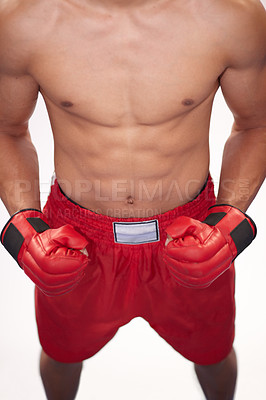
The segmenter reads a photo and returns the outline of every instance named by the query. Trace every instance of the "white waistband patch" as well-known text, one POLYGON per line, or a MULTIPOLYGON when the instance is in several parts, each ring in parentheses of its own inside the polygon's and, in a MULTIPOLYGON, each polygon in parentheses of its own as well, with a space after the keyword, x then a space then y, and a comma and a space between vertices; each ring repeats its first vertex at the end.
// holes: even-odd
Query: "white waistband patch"
POLYGON ((115 243, 128 244, 137 244, 155 242, 160 240, 158 224, 158 220, 147 220, 149 221, 133 222, 113 222, 114 237, 115 243))

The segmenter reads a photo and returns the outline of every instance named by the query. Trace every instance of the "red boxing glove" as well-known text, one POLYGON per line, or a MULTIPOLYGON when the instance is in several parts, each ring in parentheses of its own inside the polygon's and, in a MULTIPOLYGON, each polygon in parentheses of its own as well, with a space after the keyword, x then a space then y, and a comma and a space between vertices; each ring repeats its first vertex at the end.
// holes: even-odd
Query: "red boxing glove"
POLYGON ((1 234, 1 241, 4 246, 24 271, 27 276, 46 294, 50 296, 61 295, 70 291, 75 287, 84 275, 84 270, 89 261, 88 257, 81 252, 88 244, 87 240, 81 235, 70 225, 66 225, 56 229, 50 229, 42 212, 34 209, 26 209, 20 211, 13 215, 5 226, 1 234))
POLYGON ((178 217, 165 231, 174 239, 168 243, 165 249, 164 259, 170 271, 178 283, 183 286, 191 288, 206 288, 216 279, 229 268, 233 260, 252 242, 256 235, 256 226, 252 219, 238 209, 229 205, 223 204, 210 207, 208 216, 203 222, 184 216, 178 217))

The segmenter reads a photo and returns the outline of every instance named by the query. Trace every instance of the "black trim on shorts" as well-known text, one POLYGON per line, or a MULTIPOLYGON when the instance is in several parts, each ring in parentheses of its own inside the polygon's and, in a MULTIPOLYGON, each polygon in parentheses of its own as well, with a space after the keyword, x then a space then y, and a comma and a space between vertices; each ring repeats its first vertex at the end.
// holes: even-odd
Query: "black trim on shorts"
MULTIPOLYGON (((81 208, 92 212, 96 214, 97 214, 96 212, 83 206, 82 206, 75 201, 71 199, 71 198, 66 195, 60 186, 58 182, 57 182, 59 189, 63 196, 69 201, 75 205, 79 206, 81 208)), ((191 199, 188 203, 193 201, 197 199, 197 198, 205 189, 207 185, 209 177, 209 173, 202 188, 201 189, 192 200, 191 199)))

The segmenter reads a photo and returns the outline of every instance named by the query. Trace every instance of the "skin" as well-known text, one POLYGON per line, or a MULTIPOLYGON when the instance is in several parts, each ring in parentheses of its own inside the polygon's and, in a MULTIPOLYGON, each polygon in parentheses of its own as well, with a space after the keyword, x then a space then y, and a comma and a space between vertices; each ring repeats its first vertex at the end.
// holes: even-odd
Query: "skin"
MULTIPOLYGON (((193 199, 203 186, 209 170, 209 124, 214 96, 220 85, 235 122, 225 147, 217 203, 230 203, 245 211, 254 198, 265 177, 266 90, 265 44, 266 30, 264 7, 256 0, 210 0, 192 1, 68 0, 1 0, 0 6, 0 195, 10 214, 27 207, 40 208, 38 178, 38 160, 28 132, 28 122, 40 92, 45 100, 53 131, 55 147, 55 170, 60 185, 65 193, 79 204, 96 212, 118 217, 143 217, 172 209, 193 199), (243 197, 243 184, 246 190, 243 197)), ((196 371, 207 399, 233 399, 237 368, 233 351, 219 366, 196 366, 196 371), (219 389, 226 386, 226 393, 219 389)), ((48 398, 59 399, 50 376, 54 366, 61 371, 63 382, 68 381, 66 371, 77 366, 60 367, 43 353, 41 363, 41 371, 48 398)), ((72 387, 74 393, 78 384, 76 379, 72 387)))
POLYGON ((265 81, 264 50, 265 19, 263 9, 256 1, 243 2, 239 1, 202 1, 199 8, 198 2, 163 1, 129 2, 95 2, 77 0, 18 1, 1 1, 1 93, 0 140, 3 153, 0 180, 0 194, 10 213, 29 205, 38 207, 38 185, 28 184, 38 180, 36 152, 27 137, 27 122, 33 112, 39 90, 44 97, 53 128, 55 147, 55 169, 60 185, 66 194, 81 205, 101 213, 119 217, 141 217, 151 210, 155 213, 167 211, 192 199, 202 187, 209 169, 209 123, 213 98, 220 84, 236 121, 226 149, 222 175, 223 184, 219 197, 245 210, 250 204, 265 175, 264 157, 265 95, 262 85, 265 81), (238 193, 240 179, 247 181, 249 194, 243 202, 238 193), (14 196, 14 184, 16 193, 21 192, 18 180, 24 181, 24 194, 14 196), (14 168, 10 171, 11 156, 14 168))

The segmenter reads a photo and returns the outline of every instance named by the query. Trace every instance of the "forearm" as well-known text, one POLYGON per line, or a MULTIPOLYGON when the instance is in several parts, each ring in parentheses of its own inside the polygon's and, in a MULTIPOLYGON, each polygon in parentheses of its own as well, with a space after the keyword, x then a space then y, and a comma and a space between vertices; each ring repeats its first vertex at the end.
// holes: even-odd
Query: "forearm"
POLYGON ((243 131, 238 131, 233 128, 232 133, 226 143, 224 150, 217 203, 221 204, 225 203, 230 204, 240 209, 245 212, 253 200, 257 193, 265 178, 266 168, 265 162, 266 146, 266 129, 255 129, 243 131))
POLYGON ((11 214, 24 208, 33 208, 40 209, 39 178, 38 158, 34 147, 27 132, 25 135, 13 136, 9 134, 0 133, 0 196, 8 211, 11 214))

